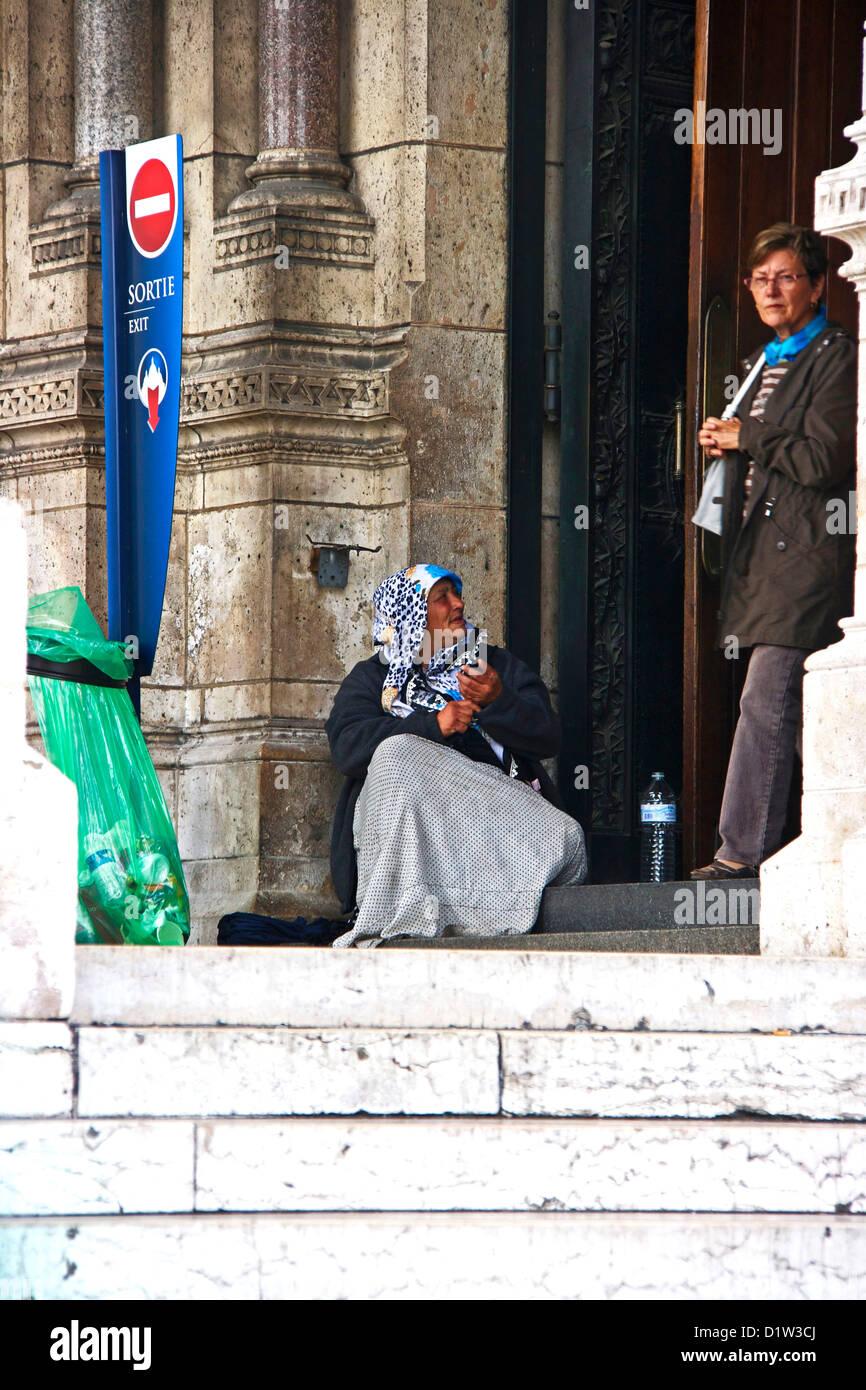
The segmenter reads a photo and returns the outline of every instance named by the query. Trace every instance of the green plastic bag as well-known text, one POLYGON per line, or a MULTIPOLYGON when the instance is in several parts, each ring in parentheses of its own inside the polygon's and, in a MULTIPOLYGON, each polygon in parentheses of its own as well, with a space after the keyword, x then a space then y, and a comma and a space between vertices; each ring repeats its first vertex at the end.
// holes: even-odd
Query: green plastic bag
MULTIPOLYGON (((77 785, 79 806, 79 890, 76 942, 183 945, 189 937, 190 923, 188 896, 176 838, 157 776, 126 690, 31 673, 27 679, 48 758, 77 785)), ((86 660, 113 680, 125 681, 132 673, 132 664, 120 643, 107 641, 77 586, 35 596, 29 603, 27 634, 29 654, 58 664, 86 660)))

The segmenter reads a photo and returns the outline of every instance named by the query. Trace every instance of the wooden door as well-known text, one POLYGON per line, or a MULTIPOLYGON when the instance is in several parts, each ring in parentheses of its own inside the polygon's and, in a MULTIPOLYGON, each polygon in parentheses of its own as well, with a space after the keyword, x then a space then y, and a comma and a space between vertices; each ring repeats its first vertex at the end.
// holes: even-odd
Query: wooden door
MULTIPOLYGON (((769 338, 742 283, 746 251, 758 230, 780 220, 813 226, 815 177, 824 169, 847 162, 854 151, 842 128, 860 117, 862 40, 866 0, 698 0, 696 18, 695 117, 692 175, 687 412, 688 425, 685 515, 690 518, 697 504, 704 466, 696 431, 707 404, 715 415, 724 408, 724 375, 738 375, 741 358, 769 338), (766 112, 762 143, 698 143, 702 131, 715 138, 726 128, 709 115, 704 127, 699 115, 723 110, 731 133, 731 110, 766 112)), ((686 521, 684 644, 684 750, 683 773, 684 871, 709 860, 713 855, 720 802, 745 662, 726 660, 716 644, 720 586, 711 540, 686 521)), ((849 251, 831 238, 828 313, 856 334, 858 308, 852 287, 832 273, 849 251)))

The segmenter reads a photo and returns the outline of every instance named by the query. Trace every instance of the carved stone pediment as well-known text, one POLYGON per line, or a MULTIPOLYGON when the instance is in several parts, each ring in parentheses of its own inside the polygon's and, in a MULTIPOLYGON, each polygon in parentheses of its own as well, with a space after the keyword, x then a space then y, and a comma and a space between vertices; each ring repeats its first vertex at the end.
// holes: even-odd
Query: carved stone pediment
POLYGON ((181 416, 185 424, 216 413, 220 415, 270 412, 362 418, 388 415, 388 378, 383 372, 361 375, 313 373, 301 367, 295 370, 279 367, 185 380, 182 387, 181 416))
POLYGON ((320 209, 314 214, 257 209, 233 213, 217 221, 214 226, 215 270, 220 271, 235 269, 255 262, 272 262, 283 270, 294 260, 372 269, 374 265, 374 222, 367 214, 346 212, 332 213, 320 209))
POLYGON ((51 218, 28 229, 31 252, 31 276, 53 274, 63 271, 83 267, 99 271, 101 266, 101 237, 100 218, 98 212, 77 212, 63 217, 51 218))
POLYGON ((102 422, 104 415, 104 387, 102 373, 89 366, 76 367, 70 371, 58 371, 55 365, 54 370, 32 378, 13 376, 0 382, 0 419, 7 429, 16 425, 26 426, 44 421, 74 420, 81 417, 90 417, 102 422))
POLYGON ((853 257, 841 266, 838 273, 846 279, 866 275, 866 117, 844 128, 844 134, 857 145, 857 152, 848 164, 821 173, 815 181, 815 229, 821 232, 838 237, 852 247, 853 257))

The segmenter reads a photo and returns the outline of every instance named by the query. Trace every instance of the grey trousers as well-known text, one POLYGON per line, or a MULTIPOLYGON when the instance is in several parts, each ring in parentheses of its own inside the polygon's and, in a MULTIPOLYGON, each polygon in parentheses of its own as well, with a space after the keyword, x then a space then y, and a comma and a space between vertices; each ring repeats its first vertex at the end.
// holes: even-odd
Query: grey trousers
POLYGON ((802 698, 803 664, 811 649, 764 645, 753 647, 740 703, 740 710, 729 761, 719 826, 722 843, 717 858, 757 866, 781 847, 795 756, 802 752, 802 698))

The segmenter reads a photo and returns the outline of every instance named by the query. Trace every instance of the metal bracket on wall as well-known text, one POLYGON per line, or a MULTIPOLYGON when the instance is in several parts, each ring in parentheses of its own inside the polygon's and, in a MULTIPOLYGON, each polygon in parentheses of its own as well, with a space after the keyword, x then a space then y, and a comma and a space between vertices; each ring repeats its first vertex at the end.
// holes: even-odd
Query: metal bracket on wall
POLYGON ((377 553, 382 549, 381 545, 374 548, 357 545, 336 544, 328 542, 316 542, 307 534, 306 538, 313 548, 313 562, 316 566, 317 579, 320 587, 343 588, 347 586, 349 567, 349 556, 351 551, 377 553))
POLYGON ((559 320, 559 314, 555 311, 550 311, 545 326, 545 336, 544 359, 545 368, 544 391, 544 410, 546 419, 553 423, 559 422, 561 415, 561 383, 560 364, 562 345, 562 326, 559 320))

